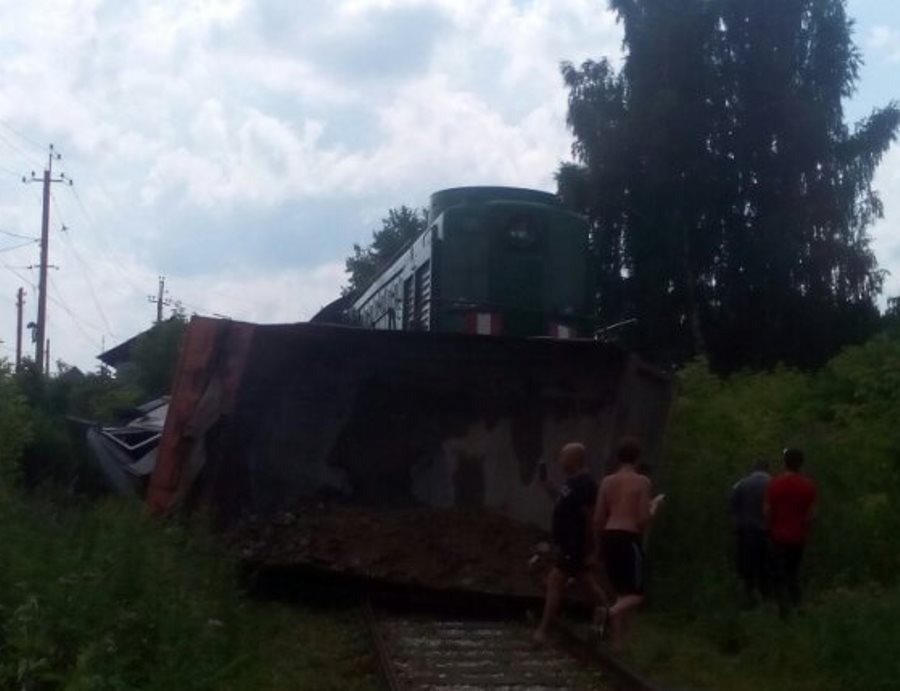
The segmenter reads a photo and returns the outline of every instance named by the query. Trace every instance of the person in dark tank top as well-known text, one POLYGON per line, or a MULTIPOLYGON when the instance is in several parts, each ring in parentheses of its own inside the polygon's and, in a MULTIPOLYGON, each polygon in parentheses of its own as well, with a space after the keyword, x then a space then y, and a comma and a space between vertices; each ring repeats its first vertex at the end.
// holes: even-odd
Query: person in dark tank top
POLYGON ((596 558, 595 540, 591 524, 599 487, 587 468, 587 454, 584 445, 577 443, 569 443, 560 450, 558 461, 564 476, 563 484, 558 487, 549 480, 545 463, 539 466, 539 481, 554 501, 552 520, 552 536, 556 553, 556 562, 548 577, 546 598, 542 620, 534 635, 534 642, 541 645, 546 641, 548 630, 560 608, 566 583, 570 579, 576 579, 583 585, 594 600, 598 609, 606 606, 606 596, 599 584, 593 571, 596 558))

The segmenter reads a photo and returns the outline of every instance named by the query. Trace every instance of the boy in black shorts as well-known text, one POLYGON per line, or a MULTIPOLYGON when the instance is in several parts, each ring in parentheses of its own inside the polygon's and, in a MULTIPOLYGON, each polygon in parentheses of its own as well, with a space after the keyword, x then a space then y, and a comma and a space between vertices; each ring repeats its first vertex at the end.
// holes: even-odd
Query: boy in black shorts
POLYGON ((598 489, 597 483, 586 468, 586 449, 581 443, 570 443, 563 447, 558 458, 565 477, 563 485, 558 488, 547 479, 545 466, 541 472, 540 481, 555 502, 552 523, 552 534, 557 553, 557 562, 548 577, 546 599, 542 620, 534 636, 535 643, 541 644, 545 642, 549 626, 559 611, 566 583, 571 577, 579 580, 594 599, 598 606, 606 605, 606 597, 591 568, 596 562, 593 532, 591 525, 598 489))
POLYGON ((618 469, 603 479, 599 492, 594 520, 594 531, 599 535, 604 564, 610 582, 617 598, 609 611, 613 649, 620 652, 624 649, 629 619, 633 611, 643 602, 644 570, 643 537, 661 497, 656 500, 651 500, 651 484, 649 478, 639 473, 637 467, 641 454, 641 446, 636 439, 624 439, 617 450, 618 469))

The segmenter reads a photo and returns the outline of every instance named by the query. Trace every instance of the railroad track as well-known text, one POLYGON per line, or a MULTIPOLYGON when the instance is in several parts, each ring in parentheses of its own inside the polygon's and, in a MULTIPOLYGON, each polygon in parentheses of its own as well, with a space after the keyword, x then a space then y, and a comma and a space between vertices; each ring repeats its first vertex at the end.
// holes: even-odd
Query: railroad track
POLYGON ((525 621, 495 617, 487 619, 443 616, 378 609, 367 605, 367 615, 384 675, 392 691, 617 691, 621 688, 596 665, 588 665, 566 649, 552 644, 536 649, 531 642, 531 628, 525 621))

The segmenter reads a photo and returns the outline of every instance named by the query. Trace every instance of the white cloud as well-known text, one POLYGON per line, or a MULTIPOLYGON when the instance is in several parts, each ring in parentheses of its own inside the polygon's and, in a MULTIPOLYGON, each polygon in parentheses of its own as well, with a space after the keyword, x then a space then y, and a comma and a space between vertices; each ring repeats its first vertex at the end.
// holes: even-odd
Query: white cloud
POLYGON ((886 25, 879 25, 872 28, 869 33, 867 43, 875 52, 883 56, 890 62, 900 62, 900 30, 898 30, 886 25))
POLYGON ((219 313, 234 319, 251 320, 266 323, 296 322, 309 319, 320 309, 338 297, 340 288, 345 279, 343 262, 330 262, 322 265, 299 269, 286 269, 270 273, 249 272, 245 275, 223 276, 219 274, 200 275, 174 280, 170 287, 180 295, 189 312, 193 310, 208 314, 219 313))
POLYGON ((872 227, 873 248, 882 266, 892 272, 887 278, 884 291, 885 297, 900 297, 900 144, 895 144, 888 152, 877 172, 873 184, 880 194, 884 205, 884 218, 872 227))

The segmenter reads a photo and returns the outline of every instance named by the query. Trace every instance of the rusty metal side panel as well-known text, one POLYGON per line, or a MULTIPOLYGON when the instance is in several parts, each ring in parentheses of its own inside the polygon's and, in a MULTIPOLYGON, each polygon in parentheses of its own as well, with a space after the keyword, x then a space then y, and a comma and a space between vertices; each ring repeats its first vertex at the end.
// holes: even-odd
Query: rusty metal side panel
POLYGON ((157 463, 150 480, 146 500, 149 509, 155 513, 166 513, 173 509, 176 502, 183 499, 191 489, 184 484, 196 478, 186 478, 186 471, 198 441, 204 440, 209 429, 234 408, 237 392, 251 346, 256 325, 194 317, 187 328, 182 345, 165 426, 159 448, 157 463))

